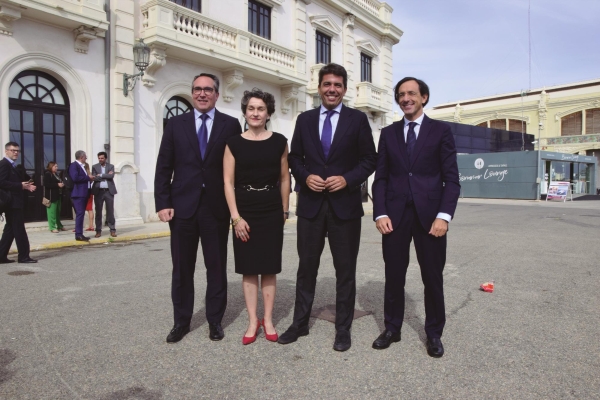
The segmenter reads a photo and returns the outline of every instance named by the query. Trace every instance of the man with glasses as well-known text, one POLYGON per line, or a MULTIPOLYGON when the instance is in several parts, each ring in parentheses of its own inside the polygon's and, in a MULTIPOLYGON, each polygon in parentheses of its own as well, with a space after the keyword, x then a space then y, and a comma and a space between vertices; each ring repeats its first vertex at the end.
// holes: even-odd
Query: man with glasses
POLYGON ((194 275, 199 242, 201 242, 207 278, 205 306, 207 320, 209 324, 209 339, 220 340, 224 337, 221 321, 225 311, 227 299, 227 282, 226 269, 230 214, 224 194, 223 159, 227 138, 241 133, 241 126, 237 120, 216 110, 215 105, 219 95, 219 80, 215 75, 203 73, 194 78, 191 89, 194 111, 170 118, 163 135, 157 160, 155 179, 155 204, 159 219, 164 222, 169 222, 171 232, 172 280, 172 299, 174 310, 174 325, 166 340, 169 344, 178 342, 189 332, 194 302, 194 275))
POLYGON ((14 262, 14 260, 9 260, 7 256, 14 239, 17 246, 19 263, 37 263, 37 260, 30 258, 30 246, 24 224, 23 204, 24 200, 22 191, 27 190, 31 192, 35 191, 36 187, 32 181, 22 182, 16 168, 16 161, 19 157, 19 144, 15 142, 8 142, 5 146, 5 156, 0 162, 0 188, 9 192, 12 198, 10 204, 6 206, 4 211, 6 223, 0 242, 0 264, 5 264, 14 262))

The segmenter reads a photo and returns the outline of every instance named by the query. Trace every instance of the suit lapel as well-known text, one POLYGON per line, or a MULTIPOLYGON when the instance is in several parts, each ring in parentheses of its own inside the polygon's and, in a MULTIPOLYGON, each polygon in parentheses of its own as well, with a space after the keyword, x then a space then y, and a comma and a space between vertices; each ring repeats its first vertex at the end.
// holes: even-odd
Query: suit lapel
POLYGON ((210 134, 205 155, 205 160, 208 158, 209 154, 213 148, 219 136, 223 131, 225 126, 225 122, 223 116, 219 111, 215 109, 215 116, 213 122, 212 128, 210 134))
POLYGON ((428 139, 428 135, 430 130, 431 125, 430 120, 426 115, 422 122, 416 142, 413 150, 413 154, 410 161, 410 166, 413 165, 425 143, 428 139))
POLYGON ((335 132, 333 134, 333 138, 328 157, 330 159, 332 154, 336 148, 339 144, 343 136, 345 135, 352 124, 353 119, 350 110, 346 106, 342 105, 335 132))
POLYGON ((409 166, 409 162, 404 135, 404 119, 399 123, 395 124, 395 133, 394 137, 396 142, 397 148, 399 151, 401 161, 408 170, 409 166))
POLYGON ((307 112, 311 113, 308 121, 309 127, 308 131, 311 138, 321 158, 326 161, 322 147, 319 134, 319 129, 320 107, 315 109, 307 112))
POLYGON ((189 142, 190 146, 199 160, 202 161, 200 153, 199 144, 195 124, 195 113, 192 109, 192 111, 184 115, 184 122, 183 120, 185 135, 189 142))

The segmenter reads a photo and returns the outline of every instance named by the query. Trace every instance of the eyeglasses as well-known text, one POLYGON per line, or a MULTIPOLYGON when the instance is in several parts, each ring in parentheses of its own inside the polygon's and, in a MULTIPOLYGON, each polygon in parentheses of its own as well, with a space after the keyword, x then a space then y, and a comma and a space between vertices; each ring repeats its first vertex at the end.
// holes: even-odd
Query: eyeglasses
POLYGON ((194 95, 200 95, 203 91, 205 95, 212 95, 215 91, 215 89, 211 87, 194 87, 192 91, 194 95))
POLYGON ((11 151, 9 152, 17 153, 21 151, 18 149, 6 149, 6 151, 11 151))

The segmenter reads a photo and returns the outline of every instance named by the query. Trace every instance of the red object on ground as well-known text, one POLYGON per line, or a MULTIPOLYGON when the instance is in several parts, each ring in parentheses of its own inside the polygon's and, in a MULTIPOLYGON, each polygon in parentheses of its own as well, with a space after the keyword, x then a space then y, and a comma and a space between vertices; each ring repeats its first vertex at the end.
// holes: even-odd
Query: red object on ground
POLYGON ((490 281, 492 282, 486 282, 480 285, 481 290, 492 293, 494 290, 494 281, 490 281))

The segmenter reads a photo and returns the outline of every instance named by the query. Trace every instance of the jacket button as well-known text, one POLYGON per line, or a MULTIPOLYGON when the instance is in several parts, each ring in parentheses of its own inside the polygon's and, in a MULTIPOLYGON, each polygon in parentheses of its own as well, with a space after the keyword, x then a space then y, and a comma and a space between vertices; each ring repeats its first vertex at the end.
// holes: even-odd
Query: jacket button
POLYGON ((323 167, 326 169, 329 167, 326 165, 323 167))
POLYGON ((205 171, 205 168, 200 169, 203 171, 205 171))
POLYGON ((409 172, 409 176, 412 176, 412 173, 409 172))

